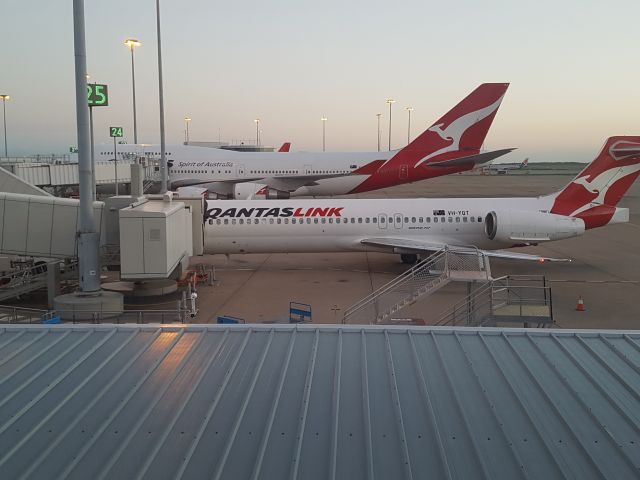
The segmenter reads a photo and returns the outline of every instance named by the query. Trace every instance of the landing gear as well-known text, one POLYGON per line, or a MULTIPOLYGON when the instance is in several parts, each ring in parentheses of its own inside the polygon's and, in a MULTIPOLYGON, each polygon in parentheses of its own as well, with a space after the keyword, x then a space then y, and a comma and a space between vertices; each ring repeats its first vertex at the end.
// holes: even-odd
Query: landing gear
POLYGON ((402 263, 409 264, 413 264, 417 263, 418 259, 418 255, 416 254, 402 254, 400 255, 402 263))

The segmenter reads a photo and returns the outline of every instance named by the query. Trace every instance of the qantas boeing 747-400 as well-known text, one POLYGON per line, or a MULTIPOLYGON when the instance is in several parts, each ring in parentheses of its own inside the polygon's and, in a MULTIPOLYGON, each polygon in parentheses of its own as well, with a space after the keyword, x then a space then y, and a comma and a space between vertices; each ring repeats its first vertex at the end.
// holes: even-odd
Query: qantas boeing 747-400
POLYGON ((205 219, 205 253, 214 254, 297 252, 301 253, 359 251, 377 251, 401 254, 404 262, 413 263, 419 255, 426 255, 446 247, 459 252, 475 253, 479 249, 491 257, 546 261, 545 257, 505 250, 512 247, 533 245, 582 235, 585 230, 628 221, 629 209, 616 207, 619 201, 640 173, 640 136, 622 137, 609 137, 597 158, 563 189, 557 193, 531 198, 363 199, 255 201, 208 201, 205 219))
MULTIPOLYGON (((241 152, 192 146, 168 146, 167 153, 170 181, 173 189, 188 186, 204 187, 218 198, 239 199, 265 198, 276 199, 303 196, 327 196, 363 192, 469 170, 475 166, 492 160, 514 150, 508 149, 480 153, 481 147, 508 87, 507 83, 489 83, 481 85, 403 149, 384 152, 241 152)), ((143 154, 152 158, 160 158, 159 147, 153 146, 119 145, 116 156, 123 159, 132 154, 143 154)), ((96 155, 97 160, 113 158, 113 151, 104 148, 96 155)))

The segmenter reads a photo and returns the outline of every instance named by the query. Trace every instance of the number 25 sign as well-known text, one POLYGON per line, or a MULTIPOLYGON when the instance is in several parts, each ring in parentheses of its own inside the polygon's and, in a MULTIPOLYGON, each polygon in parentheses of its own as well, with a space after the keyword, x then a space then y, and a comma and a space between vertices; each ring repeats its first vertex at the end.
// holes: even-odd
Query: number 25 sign
POLYGON ((107 85, 103 84, 87 84, 88 104, 90 107, 103 106, 108 106, 108 89, 107 85))

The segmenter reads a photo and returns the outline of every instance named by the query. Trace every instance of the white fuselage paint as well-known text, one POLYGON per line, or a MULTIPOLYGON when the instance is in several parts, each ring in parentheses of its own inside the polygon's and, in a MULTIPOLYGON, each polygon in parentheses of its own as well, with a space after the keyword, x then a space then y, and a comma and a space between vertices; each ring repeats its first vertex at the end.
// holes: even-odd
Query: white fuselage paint
MULTIPOLYGON (((367 179, 369 175, 352 175, 352 172, 376 160, 389 160, 396 152, 258 152, 243 152, 196 146, 171 145, 166 147, 166 158, 173 163, 169 171, 169 180, 176 186, 199 184, 209 184, 220 193, 230 193, 234 183, 245 182, 259 183, 267 179, 309 179, 309 185, 300 187, 291 192, 291 196, 338 195, 347 194, 367 179)), ((151 158, 160 159, 160 149, 158 145, 126 145, 117 145, 116 151, 119 161, 135 154, 151 158)), ((96 161, 113 159, 113 147, 106 145, 96 146, 96 161)))
POLYGON ((488 239, 485 229, 485 217, 489 212, 504 209, 532 212, 548 211, 552 205, 552 196, 531 198, 507 198, 395 199, 355 199, 243 201, 207 201, 207 210, 218 214, 218 218, 205 218, 205 254, 260 253, 310 253, 356 251, 376 251, 379 249, 361 244, 362 239, 391 238, 460 246, 472 245, 482 249, 498 249, 513 246, 488 239), (229 208, 248 209, 257 207, 282 210, 286 208, 305 213, 315 208, 328 209, 341 208, 340 215, 300 217, 265 216, 266 210, 258 217, 253 212, 249 218, 222 216, 229 208), (444 210, 444 216, 433 213, 444 210))

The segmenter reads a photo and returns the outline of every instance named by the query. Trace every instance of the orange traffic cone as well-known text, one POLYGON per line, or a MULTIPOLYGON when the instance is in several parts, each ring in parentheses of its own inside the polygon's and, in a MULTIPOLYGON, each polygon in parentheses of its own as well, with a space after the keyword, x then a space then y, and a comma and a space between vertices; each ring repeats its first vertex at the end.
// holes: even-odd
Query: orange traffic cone
POLYGON ((585 311, 585 308, 583 299, 581 295, 580 295, 577 302, 576 310, 579 311, 585 311))

